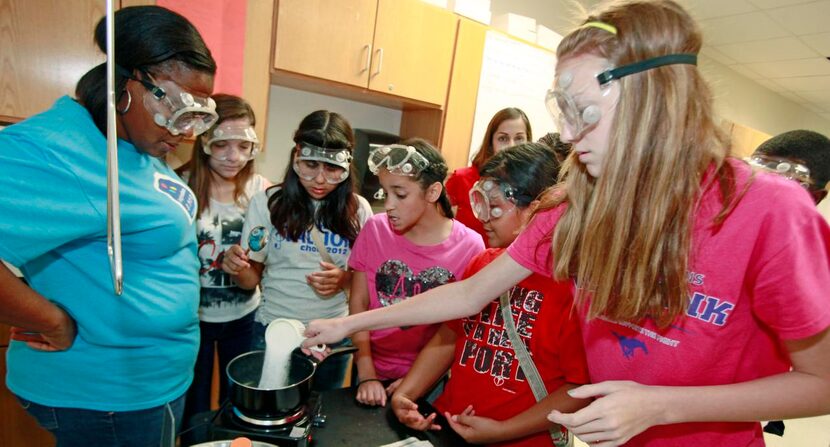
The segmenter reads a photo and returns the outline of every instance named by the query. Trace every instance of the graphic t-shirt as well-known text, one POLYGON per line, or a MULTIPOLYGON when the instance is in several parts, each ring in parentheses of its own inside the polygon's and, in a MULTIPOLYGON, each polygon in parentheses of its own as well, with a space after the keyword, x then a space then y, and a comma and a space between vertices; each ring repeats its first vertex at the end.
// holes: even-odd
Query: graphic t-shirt
POLYGON ((77 322, 77 335, 71 348, 60 352, 46 352, 29 348, 24 342, 11 341, 8 351, 7 386, 15 394, 42 405, 105 411, 134 411, 158 406, 182 396, 190 385, 199 342, 198 309, 199 288, 195 222, 196 200, 191 190, 163 160, 150 156, 125 140, 118 139, 121 240, 123 268, 123 294, 115 295, 107 245, 107 219, 106 140, 85 108, 69 97, 63 97, 49 110, 0 131, 0 257, 19 267, 33 289, 64 308, 77 322))
MULTIPOLYGON (((278 191, 280 187, 272 187, 265 191, 255 194, 251 200, 243 229, 242 248, 248 248, 246 235, 257 226, 264 226, 269 233, 268 247, 258 252, 251 251, 248 255, 250 259, 264 264, 261 282, 262 302, 257 311, 256 321, 266 325, 276 318, 287 318, 299 320, 306 325, 311 319, 333 318, 346 315, 348 311, 345 292, 341 291, 331 296, 320 296, 306 281, 306 275, 321 270, 320 264, 321 258, 308 229, 295 242, 283 237, 276 231, 271 222, 267 199, 278 191)), ((342 269, 346 268, 351 249, 347 239, 324 228, 320 230, 325 247, 335 264, 342 269)), ((362 197, 355 194, 358 204, 357 216, 361 227, 372 214, 370 204, 362 197)))
MULTIPOLYGON (((366 273, 370 300, 369 309, 389 306, 440 285, 455 281, 463 271, 470 259, 484 249, 481 237, 458 221, 454 221, 449 237, 439 244, 430 246, 418 246, 393 231, 384 212, 369 219, 356 240, 349 264, 351 268, 366 273)), ((383 380, 403 377, 411 366, 421 349, 437 330, 438 325, 421 325, 371 331, 370 335, 374 365, 379 378, 383 380)))
POLYGON ((259 305, 259 289, 247 290, 238 287, 232 276, 224 271, 221 266, 225 251, 231 246, 240 244, 249 198, 264 189, 265 178, 258 174, 254 174, 245 186, 241 205, 235 202, 225 203, 211 199, 209 208, 202 213, 197 221, 198 253, 201 265, 199 272, 201 287, 199 316, 202 321, 218 323, 232 321, 242 317, 253 311, 259 305))
MULTIPOLYGON (((686 314, 665 329, 660 329, 650 320, 631 322, 613 321, 601 317, 586 322, 585 309, 581 309, 581 326, 592 382, 611 380, 630 380, 649 385, 683 386, 732 384, 784 372, 791 366, 781 341, 808 338, 830 326, 830 296, 826 293, 830 278, 830 230, 807 193, 794 182, 771 174, 756 173, 745 193, 721 226, 714 226, 713 219, 722 208, 718 186, 706 187, 695 215, 688 272, 689 304, 686 314)), ((628 442, 632 446, 764 446, 760 424, 756 422, 710 422, 677 424, 652 427, 628 442)), ((512 259, 532 271, 549 275, 551 270, 549 233, 564 212, 564 206, 537 215, 507 250, 512 259)), ((749 167, 741 161, 730 159, 736 175, 736 191, 744 191, 751 174, 749 167)))
MULTIPOLYGON (((490 302, 479 314, 447 323, 457 336, 453 363, 450 372, 450 378, 434 406, 440 411, 458 415, 470 404, 475 409, 476 415, 497 420, 509 419, 537 403, 513 349, 502 318, 500 302, 496 299, 490 302)), ((571 282, 556 282, 543 275, 533 274, 511 289, 509 295, 515 325, 549 393, 566 383, 583 384, 589 380, 577 315, 572 314, 571 282)), ((530 436, 493 445, 516 447, 530 447, 553 445, 549 433, 545 431, 530 436)), ((505 249, 490 249, 473 258, 465 273, 465 277, 471 276, 498 257, 505 249)))

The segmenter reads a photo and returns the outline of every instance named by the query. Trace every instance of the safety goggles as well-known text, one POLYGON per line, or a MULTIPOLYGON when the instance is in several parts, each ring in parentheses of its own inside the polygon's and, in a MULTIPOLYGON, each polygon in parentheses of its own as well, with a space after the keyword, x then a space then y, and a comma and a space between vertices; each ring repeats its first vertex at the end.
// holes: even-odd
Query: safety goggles
POLYGON ((469 192, 469 197, 472 210, 475 217, 479 220, 484 222, 501 217, 515 207, 523 196, 510 184, 490 178, 482 178, 475 183, 469 192), (506 209, 508 203, 514 205, 510 208, 506 209))
POLYGON ((392 144, 374 149, 370 154, 368 160, 368 166, 371 172, 376 175, 382 167, 387 169, 391 174, 405 176, 416 176, 430 166, 429 161, 417 151, 414 147, 397 144, 392 144))
POLYGON ((259 140, 253 127, 248 124, 237 121, 226 121, 216 126, 201 137, 203 141, 203 151, 212 157, 222 161, 227 161, 231 159, 231 151, 236 151, 239 155, 239 161, 248 161, 254 158, 259 150, 259 140), (236 145, 228 144, 233 140, 240 141, 243 143, 236 145))
POLYGON ((810 176, 810 170, 804 165, 785 158, 778 157, 761 154, 754 154, 744 159, 751 165, 765 171, 774 173, 797 182, 806 189, 810 190, 814 182, 810 176))
POLYGON ((569 141, 577 140, 596 127, 602 117, 613 109, 616 105, 616 101, 610 102, 602 98, 610 96, 612 91, 618 87, 618 83, 612 81, 620 79, 626 76, 666 65, 681 64, 697 65, 697 56, 693 54, 672 54, 653 58, 615 68, 608 68, 595 75, 596 82, 575 82, 574 73, 569 71, 558 74, 553 88, 546 93, 545 104, 555 123, 560 133, 567 132, 570 136, 569 141))
POLYGON ((182 134, 196 136, 205 132, 217 121, 216 104, 212 98, 196 96, 186 91, 174 82, 169 80, 155 81, 149 73, 142 71, 143 77, 148 79, 138 79, 125 69, 118 65, 117 69, 120 74, 143 85, 146 91, 143 97, 143 103, 146 109, 152 116, 154 121, 158 126, 166 128, 173 135, 182 134))
POLYGON ((338 149, 322 148, 304 142, 299 145, 294 161, 293 168, 296 174, 306 181, 311 181, 318 177, 321 173, 328 184, 337 184, 342 182, 348 178, 350 165, 352 156, 348 149, 338 149))

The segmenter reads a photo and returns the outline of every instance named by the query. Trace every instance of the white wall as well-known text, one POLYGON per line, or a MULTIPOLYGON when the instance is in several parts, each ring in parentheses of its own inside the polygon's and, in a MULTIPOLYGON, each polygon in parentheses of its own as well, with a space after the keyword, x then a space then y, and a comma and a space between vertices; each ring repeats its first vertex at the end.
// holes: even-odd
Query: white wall
POLYGON ((281 180, 290 157, 290 151, 293 146, 292 137, 301 120, 308 114, 317 110, 324 109, 341 114, 355 128, 375 129, 395 134, 400 132, 401 111, 383 107, 272 85, 270 91, 266 147, 264 153, 257 158, 257 171, 276 183, 281 180))
POLYGON ((803 106, 765 87, 710 58, 700 57, 700 67, 714 92, 716 112, 721 116, 733 122, 773 135, 796 129, 806 129, 830 135, 830 122, 803 106))

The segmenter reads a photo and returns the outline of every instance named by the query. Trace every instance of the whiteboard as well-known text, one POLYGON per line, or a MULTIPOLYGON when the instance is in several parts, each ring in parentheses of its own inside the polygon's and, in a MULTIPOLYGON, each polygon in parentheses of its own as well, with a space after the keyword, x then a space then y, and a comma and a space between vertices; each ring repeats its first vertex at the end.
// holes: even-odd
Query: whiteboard
POLYGON ((554 75, 556 58, 554 53, 517 40, 497 31, 489 30, 486 34, 481 72, 475 112, 471 144, 467 160, 472 159, 480 146, 490 120, 495 113, 506 107, 518 107, 526 113, 531 123, 534 141, 549 132, 555 131, 555 127, 544 103, 546 92, 551 87, 554 75))

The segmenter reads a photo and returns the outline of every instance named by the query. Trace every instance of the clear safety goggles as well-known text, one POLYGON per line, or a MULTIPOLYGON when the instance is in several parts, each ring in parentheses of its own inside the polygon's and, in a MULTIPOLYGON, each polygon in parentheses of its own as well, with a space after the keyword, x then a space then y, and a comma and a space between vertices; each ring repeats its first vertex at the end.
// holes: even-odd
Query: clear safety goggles
POLYGON ((352 158, 351 152, 347 149, 338 149, 322 148, 304 142, 299 145, 294 161, 293 168, 296 174, 306 181, 311 181, 318 177, 321 173, 328 184, 337 184, 342 182, 348 178, 350 170, 350 165, 352 158))
POLYGON ((205 132, 219 119, 215 110, 216 104, 212 98, 196 96, 186 91, 173 81, 166 80, 156 81, 146 71, 142 71, 143 77, 150 79, 138 79, 125 69, 118 67, 119 73, 126 77, 142 84, 147 90, 143 96, 143 103, 146 109, 153 117, 154 122, 159 126, 165 128, 173 135, 182 134, 196 136, 205 132))
POLYGON ((520 198, 520 194, 512 185, 490 178, 482 178, 475 183, 469 192, 469 197, 472 210, 475 217, 481 221, 486 222, 492 219, 498 219, 515 207, 520 198), (514 205, 510 208, 506 209, 508 203, 514 205))
POLYGON ((236 121, 226 121, 216 126, 201 137, 203 141, 203 151, 208 155, 219 160, 224 161, 231 159, 231 152, 236 151, 239 155, 239 161, 247 161, 253 159, 259 151, 259 140, 253 127, 247 124, 236 121), (242 142, 236 146, 229 143, 233 140, 242 142))
POLYGON ((560 134, 567 132, 570 136, 569 141, 577 140, 596 127, 603 115, 611 111, 616 105, 616 101, 611 102, 603 99, 611 94, 614 89, 618 87, 619 83, 611 82, 626 76, 666 65, 681 64, 697 65, 697 58, 696 54, 673 54, 652 58, 615 68, 609 68, 595 75, 596 82, 575 83, 575 76, 571 71, 560 73, 556 78, 554 88, 549 90, 546 95, 545 104, 554 121, 560 134))
POLYGON ((406 176, 416 176, 430 166, 429 161, 417 151, 414 147, 397 144, 391 144, 374 149, 369 155, 368 162, 368 167, 373 174, 377 175, 381 167, 385 167, 391 174, 406 176))
POLYGON ((809 190, 813 186, 813 181, 810 175, 810 170, 804 165, 785 158, 772 156, 761 154, 754 154, 744 159, 751 165, 765 171, 774 173, 797 182, 804 188, 809 190))

